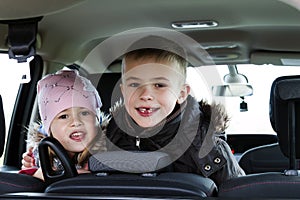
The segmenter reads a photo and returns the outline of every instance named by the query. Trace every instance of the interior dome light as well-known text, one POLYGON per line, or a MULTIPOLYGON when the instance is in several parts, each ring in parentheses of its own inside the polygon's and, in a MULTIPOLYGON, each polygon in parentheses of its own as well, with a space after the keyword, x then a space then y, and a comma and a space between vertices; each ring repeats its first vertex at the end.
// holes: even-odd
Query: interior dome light
POLYGON ((205 28, 214 27, 218 26, 218 23, 215 21, 208 20, 204 21, 193 21, 177 22, 173 22, 171 26, 176 29, 186 29, 205 28))

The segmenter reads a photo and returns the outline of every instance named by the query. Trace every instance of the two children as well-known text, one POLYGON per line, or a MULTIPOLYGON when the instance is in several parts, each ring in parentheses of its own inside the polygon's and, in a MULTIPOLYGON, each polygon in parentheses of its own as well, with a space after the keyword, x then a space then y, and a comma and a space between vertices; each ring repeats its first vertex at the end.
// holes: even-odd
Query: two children
MULTIPOLYGON (((187 62, 185 58, 171 50, 152 48, 145 48, 141 49, 135 49, 127 53, 124 57, 122 63, 122 79, 121 90, 124 98, 124 102, 118 102, 111 109, 111 119, 106 128, 106 135, 108 139, 106 144, 107 150, 114 150, 118 149, 129 150, 154 151, 165 151, 173 158, 173 166, 175 171, 195 173, 208 177, 214 180, 217 185, 228 179, 243 175, 245 174, 236 161, 228 145, 222 138, 225 130, 228 124, 228 117, 224 108, 220 105, 210 105, 204 101, 198 102, 190 94, 190 86, 185 82, 187 62)), ((170 42, 162 38, 155 39, 157 43, 162 42, 162 46, 170 46, 170 42)), ((75 133, 70 135, 68 139, 77 138, 81 138, 80 134, 75 133)), ((145 38, 148 42, 154 38, 145 38)), ((85 144, 91 142, 89 139, 85 144)), ((87 107, 91 109, 96 107, 87 107)))

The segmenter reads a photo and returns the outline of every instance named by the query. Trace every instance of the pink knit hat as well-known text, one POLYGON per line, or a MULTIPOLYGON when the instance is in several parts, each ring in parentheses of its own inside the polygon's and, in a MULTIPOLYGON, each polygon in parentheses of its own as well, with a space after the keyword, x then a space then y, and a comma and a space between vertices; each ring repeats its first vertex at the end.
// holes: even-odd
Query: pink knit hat
POLYGON ((88 109, 96 114, 100 121, 100 108, 102 105, 100 97, 96 89, 89 80, 84 77, 80 76, 78 72, 74 70, 61 70, 54 74, 49 74, 39 81, 37 86, 38 100, 39 111, 43 125, 44 131, 49 135, 50 124, 57 114, 66 109, 73 107, 83 107, 88 109))

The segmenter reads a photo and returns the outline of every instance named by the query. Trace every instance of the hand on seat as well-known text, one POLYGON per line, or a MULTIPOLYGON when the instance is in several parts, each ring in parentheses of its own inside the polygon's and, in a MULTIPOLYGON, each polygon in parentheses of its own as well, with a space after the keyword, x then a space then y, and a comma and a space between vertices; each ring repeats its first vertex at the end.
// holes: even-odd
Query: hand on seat
POLYGON ((30 147, 24 154, 23 152, 22 159, 22 165, 21 169, 26 169, 31 168, 37 165, 35 165, 35 160, 33 156, 33 147, 30 147))

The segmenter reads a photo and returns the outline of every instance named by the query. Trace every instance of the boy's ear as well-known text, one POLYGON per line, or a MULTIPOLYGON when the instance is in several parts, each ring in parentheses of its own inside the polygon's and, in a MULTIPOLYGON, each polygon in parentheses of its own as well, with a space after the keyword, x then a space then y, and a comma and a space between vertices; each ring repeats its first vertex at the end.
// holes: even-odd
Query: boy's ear
POLYGON ((190 93, 190 86, 188 84, 184 84, 182 87, 181 92, 180 90, 180 95, 177 100, 177 103, 180 104, 184 102, 187 98, 190 93))

